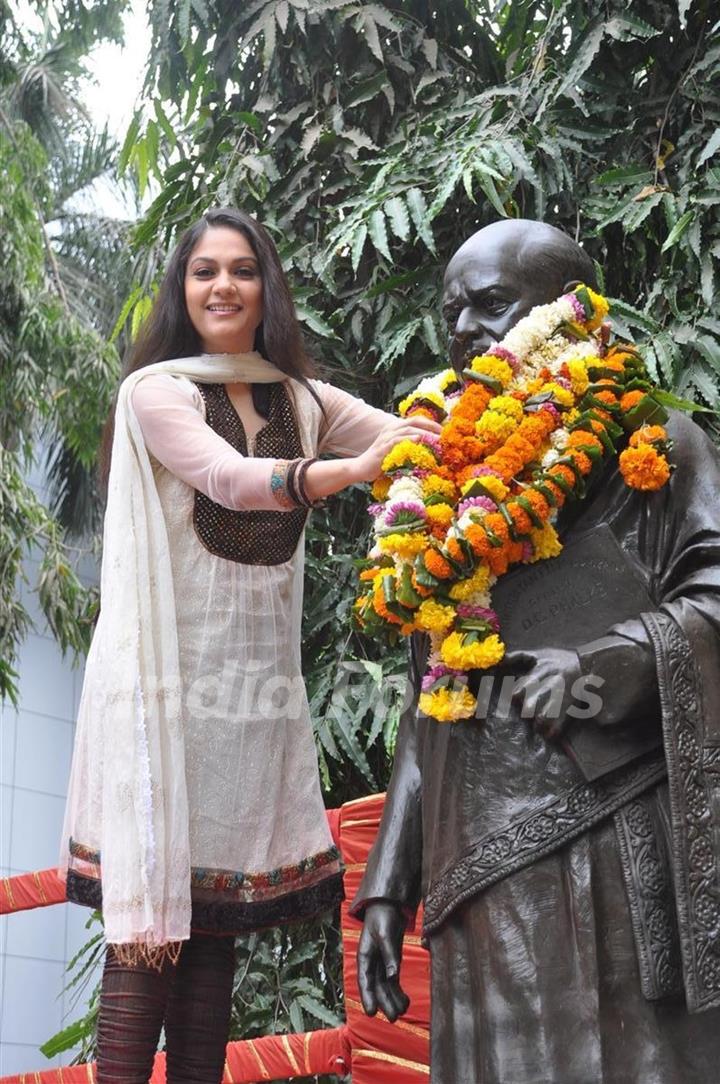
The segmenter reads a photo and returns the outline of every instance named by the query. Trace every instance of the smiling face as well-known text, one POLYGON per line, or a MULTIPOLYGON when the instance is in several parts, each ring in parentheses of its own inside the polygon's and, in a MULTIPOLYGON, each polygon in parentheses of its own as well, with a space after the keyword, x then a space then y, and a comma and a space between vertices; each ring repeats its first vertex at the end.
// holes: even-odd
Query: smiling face
POLYGON ((257 258, 249 241, 243 233, 226 226, 213 226, 204 232, 190 254, 187 264, 184 288, 188 315, 201 340, 203 351, 207 353, 243 353, 253 350, 256 331, 263 318, 263 283, 257 258))
POLYGON ((556 281, 556 276, 533 273, 527 260, 522 264, 521 254, 528 241, 528 232, 518 228, 519 222, 502 222, 481 230, 462 245, 449 264, 445 276, 442 304, 450 338, 450 353, 453 366, 460 373, 474 356, 488 352, 522 318, 535 306, 553 301, 562 293, 564 281, 556 281))

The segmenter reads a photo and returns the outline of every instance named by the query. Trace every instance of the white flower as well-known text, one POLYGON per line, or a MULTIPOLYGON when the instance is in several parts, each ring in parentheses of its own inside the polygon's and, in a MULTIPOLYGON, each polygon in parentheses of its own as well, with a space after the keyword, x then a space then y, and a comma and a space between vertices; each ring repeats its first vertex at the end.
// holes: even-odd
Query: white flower
POLYGON ((422 500, 422 484, 417 478, 410 476, 400 476, 392 482, 388 492, 387 502, 402 500, 422 500))

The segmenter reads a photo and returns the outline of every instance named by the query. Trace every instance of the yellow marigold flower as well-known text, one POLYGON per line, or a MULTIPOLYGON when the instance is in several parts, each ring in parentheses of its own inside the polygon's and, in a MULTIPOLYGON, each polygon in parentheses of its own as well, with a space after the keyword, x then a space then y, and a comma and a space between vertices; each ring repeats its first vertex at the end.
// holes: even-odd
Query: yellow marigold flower
POLYGON ((580 416, 580 412, 577 408, 573 408, 565 414, 564 424, 566 428, 572 425, 580 416))
POLYGON ((587 389, 589 382, 586 363, 583 359, 578 358, 567 361, 567 366, 569 373, 573 391, 576 396, 582 396, 587 389))
POLYGON ((455 583, 450 590, 450 595, 453 600, 458 601, 464 601, 481 594, 485 594, 489 588, 490 572, 487 565, 481 563, 470 578, 455 583))
POLYGON ((530 531, 530 538, 534 551, 533 555, 528 562, 533 563, 539 560, 550 558, 559 555, 563 548, 556 531, 552 524, 547 523, 544 527, 530 531))
POLYGON ((444 527, 449 527, 452 521, 454 512, 450 504, 443 503, 428 505, 426 511, 428 523, 431 525, 440 525, 444 527))
POLYGON ((527 383, 524 390, 526 391, 528 395, 535 395, 539 393, 543 385, 543 381, 541 378, 537 377, 527 383))
POLYGON ((491 437, 504 443, 515 431, 518 423, 511 417, 491 410, 486 410, 476 424, 476 433, 480 436, 491 437))
POLYGON ((381 502, 386 500, 392 481, 391 477, 381 476, 372 483, 371 490, 372 495, 375 501, 381 502))
POLYGON ((451 626, 455 618, 455 611, 454 607, 441 604, 429 599, 421 604, 415 616, 415 622, 418 628, 431 632, 445 633, 451 626))
POLYGON ((561 405, 569 408, 574 406, 575 402, 575 396, 572 391, 565 388, 561 385, 553 381, 549 381, 542 385, 541 391, 546 392, 551 392, 555 400, 561 405))
POLYGON ((505 646, 497 634, 492 634, 480 641, 464 643, 465 638, 462 633, 454 632, 449 634, 442 643, 440 651, 442 660, 448 667, 459 670, 480 669, 490 668, 501 661, 505 652, 505 646))
POLYGON ((385 474, 401 468, 416 467, 430 469, 437 466, 437 460, 434 454, 426 445, 416 443, 410 440, 402 440, 387 454, 380 468, 385 474))
POLYGON ((524 413, 522 403, 517 399, 511 396, 505 395, 493 397, 488 404, 488 409, 507 416, 513 419, 517 422, 521 421, 524 413))
POLYGON ((587 293, 594 307, 594 315, 587 324, 588 330, 593 331, 600 327, 603 321, 607 317, 609 310, 609 305, 605 297, 597 293, 590 288, 586 287, 587 293))
POLYGON ((466 687, 456 690, 443 686, 430 693, 421 693, 418 703, 420 712, 440 722, 452 722, 463 719, 472 718, 475 712, 476 700, 466 687))
POLYGON ((432 495, 438 494, 444 497, 450 502, 454 502, 456 495, 456 487, 452 482, 437 475, 430 474, 422 480, 422 489, 423 497, 427 498, 432 495))
POLYGON ((400 402, 398 409, 399 414, 404 417, 412 405, 419 399, 429 402, 441 409, 445 409, 445 400, 442 393, 430 390, 426 391, 415 390, 400 402))
MULTIPOLYGON (((497 475, 491 474, 480 476, 478 480, 497 503, 503 501, 509 492, 509 488, 505 484, 497 475)), ((461 490, 463 497, 471 487, 475 479, 471 479, 462 485, 461 490)))
POLYGON ((511 367, 508 362, 491 354, 474 357, 469 364, 472 371, 488 376, 500 382, 503 387, 507 387, 511 381, 513 375, 511 367))
POLYGON ((458 382, 458 375, 454 368, 448 368, 440 373, 436 379, 440 391, 444 392, 449 387, 458 382))
POLYGON ((428 536, 420 531, 412 533, 393 533, 380 538, 378 542, 380 549, 385 553, 407 560, 411 560, 428 546, 428 536))

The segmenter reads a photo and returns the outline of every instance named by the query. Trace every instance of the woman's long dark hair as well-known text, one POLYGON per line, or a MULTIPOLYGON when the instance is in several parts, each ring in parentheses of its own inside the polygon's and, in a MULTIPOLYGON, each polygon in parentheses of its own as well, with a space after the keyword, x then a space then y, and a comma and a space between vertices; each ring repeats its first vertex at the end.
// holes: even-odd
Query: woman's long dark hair
MULTIPOLYGON (((263 319, 256 332, 254 349, 279 369, 306 386, 314 371, 313 363, 305 351, 290 289, 275 246, 267 231, 248 214, 233 208, 210 209, 182 234, 171 255, 151 311, 129 353, 123 369, 123 377, 150 364, 175 358, 195 356, 203 352, 200 338, 189 317, 185 300, 185 279, 188 260, 199 240, 208 229, 218 227, 232 228, 245 236, 256 256, 263 285, 263 319)), ((100 475, 104 487, 109 471, 113 432, 114 405, 105 427, 100 452, 100 475)))

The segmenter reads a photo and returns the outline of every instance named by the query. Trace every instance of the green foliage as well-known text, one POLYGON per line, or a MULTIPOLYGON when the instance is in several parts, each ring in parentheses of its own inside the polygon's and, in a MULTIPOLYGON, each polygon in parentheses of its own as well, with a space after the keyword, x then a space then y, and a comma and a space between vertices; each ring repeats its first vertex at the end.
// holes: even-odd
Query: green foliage
POLYGON ((106 948, 102 924, 102 918, 99 912, 92 912, 85 925, 86 929, 92 931, 88 940, 68 964, 67 971, 70 976, 63 992, 70 993, 70 1012, 83 1000, 84 1014, 63 1029, 39 1048, 48 1059, 70 1050, 75 1050, 75 1060, 79 1065, 95 1058, 96 1046, 95 1042, 99 1003, 99 986, 97 982, 98 971, 102 966, 106 948))
MULTIPOLYGON (((101 430, 117 379, 118 355, 97 332, 103 321, 93 319, 92 291, 83 290, 83 278, 65 275, 72 254, 77 264, 83 263, 78 228, 53 230, 61 241, 52 242, 47 223, 62 212, 68 198, 109 168, 113 151, 108 138, 90 133, 73 96, 81 56, 71 50, 72 35, 64 32, 30 43, 10 19, 5 4, 0 13, 7 32, 0 47, 0 229, 3 239, 3 260, 0 269, 0 495, 2 519, 0 545, 0 695, 17 699, 15 659, 31 623, 23 601, 23 559, 33 553, 40 561, 40 578, 35 585, 49 627, 63 649, 82 655, 87 647, 97 600, 94 592, 86 591, 73 571, 75 556, 67 546, 56 506, 74 513, 66 517, 79 533, 97 521, 97 500, 89 484, 101 430), (44 502, 25 481, 40 443, 50 450, 59 483, 55 501, 44 502), (86 498, 84 507, 75 499, 80 492, 86 498), (32 46, 41 51, 33 62, 32 46)), ((85 270, 94 270, 89 243, 85 249, 85 270)), ((99 31, 89 22, 84 33, 94 41, 99 31)), ((107 330, 113 325, 105 310, 107 330)))

